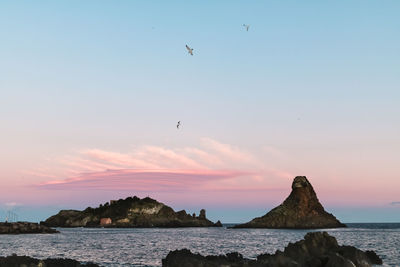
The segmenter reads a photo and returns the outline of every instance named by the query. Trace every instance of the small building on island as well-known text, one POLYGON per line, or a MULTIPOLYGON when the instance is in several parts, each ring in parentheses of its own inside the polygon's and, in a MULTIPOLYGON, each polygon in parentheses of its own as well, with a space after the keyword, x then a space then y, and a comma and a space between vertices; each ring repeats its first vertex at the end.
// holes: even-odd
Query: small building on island
POLYGON ((100 221, 100 226, 106 226, 111 225, 112 221, 112 219, 110 218, 101 218, 100 221))

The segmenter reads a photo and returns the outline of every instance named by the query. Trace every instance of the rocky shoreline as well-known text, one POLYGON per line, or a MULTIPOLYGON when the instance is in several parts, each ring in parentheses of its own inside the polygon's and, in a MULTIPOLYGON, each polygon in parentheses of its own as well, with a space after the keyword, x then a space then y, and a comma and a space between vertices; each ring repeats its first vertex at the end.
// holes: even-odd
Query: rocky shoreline
POLYGON ((175 212, 172 208, 166 205, 148 197, 141 199, 135 196, 108 202, 96 208, 89 207, 83 211, 73 210, 62 210, 57 214, 49 218, 40 224, 52 227, 98 227, 121 228, 139 228, 162 227, 168 228, 185 227, 223 227, 220 221, 214 223, 206 218, 206 212, 203 208, 198 215, 194 214, 187 214, 185 210, 175 212))
POLYGON ((5 222, 0 222, 0 234, 48 234, 59 233, 58 231, 47 226, 36 223, 28 222, 11 222, 13 223, 5 222))
POLYGON ((199 254, 193 254, 190 250, 186 249, 171 251, 162 262, 162 267, 216 267, 220 266, 241 267, 355 267, 369 267, 373 265, 381 265, 383 260, 373 251, 363 251, 351 246, 340 246, 334 237, 325 232, 312 232, 306 234, 303 240, 288 244, 282 253, 279 249, 273 254, 260 254, 255 260, 243 258, 241 254, 236 252, 215 256, 203 256, 199 254))
POLYGON ((14 254, 10 256, 4 257, 0 257, 0 266, 9 267, 38 267, 99 267, 99 265, 92 263, 81 263, 75 260, 70 259, 60 258, 54 259, 50 258, 42 260, 34 258, 27 256, 18 256, 14 254))

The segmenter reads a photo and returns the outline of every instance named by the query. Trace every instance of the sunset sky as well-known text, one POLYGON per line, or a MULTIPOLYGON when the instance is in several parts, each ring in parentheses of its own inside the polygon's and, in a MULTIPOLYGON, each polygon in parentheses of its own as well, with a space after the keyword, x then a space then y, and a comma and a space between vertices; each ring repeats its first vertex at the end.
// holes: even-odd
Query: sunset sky
POLYGON ((226 222, 243 222, 264 214, 287 198, 293 178, 298 175, 307 175, 325 208, 344 222, 400 222, 400 2, 396 0, 369 1, 217 1, 78 1, 7 1, 0 1, 0 222, 5 219, 7 211, 14 211, 21 220, 42 220, 64 208, 81 209, 128 196, 152 197, 174 208, 195 212, 204 207, 210 219, 226 222), (186 44, 194 49, 194 56, 187 54, 186 44), (182 122, 181 130, 176 128, 177 120, 182 122), (250 24, 248 32, 241 24, 250 24))

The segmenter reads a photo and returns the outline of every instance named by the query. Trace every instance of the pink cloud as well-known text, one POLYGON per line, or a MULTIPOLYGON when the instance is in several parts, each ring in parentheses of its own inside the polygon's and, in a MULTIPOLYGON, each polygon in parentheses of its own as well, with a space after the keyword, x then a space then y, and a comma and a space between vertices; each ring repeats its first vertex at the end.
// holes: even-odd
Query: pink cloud
POLYGON ((234 179, 241 176, 251 175, 252 173, 240 171, 208 170, 142 170, 122 169, 120 170, 111 170, 81 174, 80 176, 66 179, 62 181, 58 180, 50 181, 40 184, 36 187, 44 189, 79 190, 97 189, 106 190, 119 190, 142 191, 166 191, 197 190, 207 184, 221 180, 234 179))
POLYGON ((87 156, 93 160, 97 160, 111 164, 116 167, 117 166, 122 167, 131 166, 135 166, 138 168, 157 168, 158 166, 157 164, 153 164, 145 160, 139 159, 133 155, 114 152, 106 151, 98 149, 89 149, 81 151, 81 154, 87 156))
POLYGON ((144 151, 148 157, 148 160, 159 163, 166 164, 166 163, 170 166, 179 166, 179 168, 207 168, 189 156, 182 153, 176 152, 170 149, 166 149, 161 147, 151 146, 145 146, 144 151))
MULTIPOLYGON (((84 149, 74 154, 65 156, 57 160, 54 164, 50 161, 48 165, 58 166, 52 170, 46 168, 46 171, 36 172, 39 176, 51 178, 56 176, 61 177, 68 177, 73 173, 77 174, 82 173, 95 172, 99 172, 111 169, 114 170, 126 169, 145 170, 168 170, 172 169, 187 170, 198 170, 233 169, 231 168, 246 170, 250 169, 254 171, 264 169, 264 164, 251 154, 230 145, 221 143, 209 138, 203 138, 201 141, 202 147, 188 147, 173 149, 157 146, 140 146, 126 153, 96 149, 84 149), (62 175, 62 170, 69 170, 64 175, 62 175)), ((270 169, 278 175, 282 171, 270 169)), ((30 170, 26 172, 34 173, 30 170)))
POLYGON ((222 166, 223 164, 222 159, 216 155, 197 148, 189 147, 183 149, 182 153, 187 154, 203 164, 204 164, 210 167, 213 166, 222 166))
POLYGON ((282 190, 287 181, 288 173, 272 168, 267 168, 263 162, 253 155, 236 147, 207 138, 203 138, 198 147, 165 148, 167 147, 149 145, 137 147, 125 152, 97 149, 83 149, 73 154, 64 156, 46 166, 53 166, 53 169, 41 169, 41 181, 33 185, 33 189, 43 191, 42 196, 58 195, 67 197, 67 193, 74 194, 77 198, 92 199, 100 194, 113 195, 137 195, 144 194, 171 199, 179 199, 185 202, 198 198, 205 202, 209 201, 226 202, 233 201, 242 193, 250 202, 252 198, 261 199, 270 198, 282 190))
POLYGON ((210 138, 202 138, 201 140, 203 145, 207 148, 218 154, 221 158, 227 159, 240 162, 250 163, 254 164, 255 163, 259 163, 254 156, 249 153, 243 151, 238 148, 228 144, 221 143, 217 141, 210 138))

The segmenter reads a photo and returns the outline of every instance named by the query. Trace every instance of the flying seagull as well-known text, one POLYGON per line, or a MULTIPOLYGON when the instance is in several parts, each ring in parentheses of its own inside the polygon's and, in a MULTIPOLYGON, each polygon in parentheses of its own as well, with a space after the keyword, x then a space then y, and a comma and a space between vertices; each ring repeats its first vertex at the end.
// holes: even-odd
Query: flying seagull
POLYGON ((186 49, 187 49, 189 54, 193 56, 193 48, 191 48, 187 45, 186 44, 186 49))
POLYGON ((241 25, 246 28, 246 32, 247 30, 248 32, 250 25, 245 24, 241 25))
POLYGON ((181 121, 178 121, 177 126, 177 128, 178 130, 181 125, 181 121))

